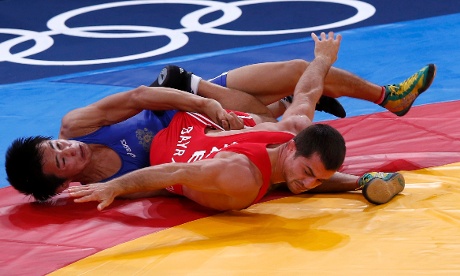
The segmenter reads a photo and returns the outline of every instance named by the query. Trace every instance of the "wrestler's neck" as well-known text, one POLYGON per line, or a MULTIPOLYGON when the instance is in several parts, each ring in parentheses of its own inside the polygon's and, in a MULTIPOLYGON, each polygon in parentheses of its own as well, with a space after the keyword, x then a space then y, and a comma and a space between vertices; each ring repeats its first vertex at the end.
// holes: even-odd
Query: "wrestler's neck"
POLYGON ((275 147, 267 148, 267 151, 270 159, 272 171, 271 174, 270 183, 273 185, 285 182, 283 165, 286 158, 287 148, 287 144, 285 143, 286 144, 279 145, 275 147))
POLYGON ((94 144, 89 145, 92 154, 90 162, 86 165, 84 170, 76 177, 75 181, 85 184, 95 183, 110 177, 117 173, 121 167, 121 161, 118 155, 114 151, 104 145, 94 144))

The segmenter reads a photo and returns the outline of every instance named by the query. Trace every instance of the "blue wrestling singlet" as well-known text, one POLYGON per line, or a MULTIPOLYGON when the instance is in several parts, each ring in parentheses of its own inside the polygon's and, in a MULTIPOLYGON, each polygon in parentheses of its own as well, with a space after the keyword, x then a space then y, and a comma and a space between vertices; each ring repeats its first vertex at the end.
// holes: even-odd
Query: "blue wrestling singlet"
POLYGON ((209 79, 209 82, 225 87, 227 87, 227 72, 225 72, 216 77, 211 79, 209 79))
POLYGON ((87 135, 76 137, 71 139, 83 142, 87 144, 99 144, 107 146, 116 152, 122 161, 122 165, 119 171, 112 176, 103 180, 104 182, 135 170, 149 166, 150 145, 154 136, 161 130, 168 126, 177 110, 161 111, 155 111, 145 110, 126 120, 116 124, 102 127, 96 131, 87 135))

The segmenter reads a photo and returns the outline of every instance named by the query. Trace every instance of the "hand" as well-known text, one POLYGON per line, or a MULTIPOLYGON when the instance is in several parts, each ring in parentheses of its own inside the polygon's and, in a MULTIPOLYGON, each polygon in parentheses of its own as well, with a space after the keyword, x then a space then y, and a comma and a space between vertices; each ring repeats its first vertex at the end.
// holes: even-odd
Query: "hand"
POLYGON ((110 185, 107 183, 97 183, 93 184, 68 187, 68 192, 70 197, 75 198, 73 202, 80 203, 84 202, 97 201, 101 203, 97 207, 98 210, 101 211, 112 203, 116 196, 115 192, 114 185, 110 185))
POLYGON ((221 119, 221 126, 226 130, 239 130, 244 128, 244 123, 243 119, 239 118, 234 112, 230 112, 228 113, 226 112, 226 113, 224 116, 226 117, 221 119))
POLYGON ((314 51, 316 59, 323 59, 331 65, 337 60, 337 56, 339 49, 342 37, 339 33, 335 39, 333 32, 329 32, 327 37, 323 31, 320 35, 320 38, 313 33, 311 35, 315 43, 315 49, 314 51))
POLYGON ((244 123, 242 119, 238 117, 235 113, 231 112, 227 112, 226 110, 222 108, 221 104, 215 100, 209 99, 208 103, 204 111, 206 115, 212 119, 215 123, 219 125, 225 130, 236 130, 244 128, 244 123))

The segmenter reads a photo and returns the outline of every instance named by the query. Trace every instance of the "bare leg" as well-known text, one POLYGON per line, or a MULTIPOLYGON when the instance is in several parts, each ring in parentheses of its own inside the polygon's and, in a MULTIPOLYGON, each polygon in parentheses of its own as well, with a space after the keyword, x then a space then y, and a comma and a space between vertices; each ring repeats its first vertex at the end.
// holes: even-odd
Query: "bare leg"
POLYGON ((293 94, 294 89, 298 81, 308 65, 305 61, 299 59, 283 62, 272 62, 262 63, 245 66, 229 71, 227 75, 227 86, 230 88, 237 89, 253 95, 266 105, 276 102, 282 98, 293 94))
POLYGON ((365 100, 372 102, 379 100, 382 94, 382 86, 374 84, 363 79, 351 73, 344 70, 338 68, 332 67, 325 79, 325 86, 323 94, 330 97, 337 98, 343 96, 345 96, 365 100))
POLYGON ((264 117, 274 118, 274 116, 265 104, 264 104, 258 99, 250 94, 237 90, 220 86, 207 81, 200 81, 198 91, 198 95, 208 98, 214 99, 221 103, 221 104, 225 109, 236 110, 259 115, 259 116, 264 117))
MULTIPOLYGON (((203 80, 199 81, 198 91, 198 95, 209 98, 212 98, 220 102, 224 108, 243 111, 267 117, 276 118, 283 114, 285 107, 278 102, 283 98, 292 95, 295 88, 301 76, 310 63, 300 59, 293 60, 281 62, 271 62, 248 65, 229 71, 227 75, 227 87, 222 87, 203 80)), ((346 71, 335 68, 331 68, 325 80, 324 95, 332 97, 348 96, 373 101, 377 100, 380 96, 382 91, 380 87, 370 83, 346 71)), ((180 73, 176 72, 179 76, 179 79, 184 78, 185 75, 180 76, 180 73)), ((179 89, 189 90, 183 88, 179 83, 179 89)))
MULTIPOLYGON (((250 113, 276 118, 280 116, 286 109, 278 102, 285 97, 292 95, 298 80, 310 63, 301 59, 289 60, 291 61, 262 63, 245 66, 229 71, 227 75, 227 88, 221 87, 205 81, 199 81, 198 94, 202 96, 215 99, 223 104, 225 108, 244 111, 250 113)), ((426 66, 409 78, 399 84, 382 86, 372 83, 344 70, 332 66, 325 79, 323 95, 334 98, 345 96, 365 100, 372 102, 377 102, 398 116, 402 116, 407 113, 415 99, 430 86, 436 73, 436 68, 434 64, 426 66)), ((185 90, 189 89, 178 88, 185 90)))
MULTIPOLYGON (((292 95, 296 84, 304 71, 309 64, 307 61, 297 59, 283 62, 269 62, 245 66, 232 70, 228 72, 227 83, 228 87, 246 92, 254 96, 266 105, 273 103, 286 96, 292 95)), ((381 86, 371 83, 351 73, 344 70, 332 67, 326 77, 323 95, 335 98, 345 96, 362 99, 373 102, 377 101, 381 96, 382 90, 381 86)))

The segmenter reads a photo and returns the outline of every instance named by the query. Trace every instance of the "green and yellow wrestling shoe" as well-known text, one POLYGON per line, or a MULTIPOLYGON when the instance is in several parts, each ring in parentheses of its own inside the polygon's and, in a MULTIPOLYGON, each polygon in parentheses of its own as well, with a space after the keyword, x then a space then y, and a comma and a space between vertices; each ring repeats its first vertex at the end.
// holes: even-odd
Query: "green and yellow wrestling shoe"
POLYGON ((371 173, 366 173, 358 179, 359 189, 362 189, 362 193, 367 200, 372 203, 377 205, 386 203, 403 190, 405 186, 405 181, 403 175, 398 173, 369 172, 371 173))
POLYGON ((403 116, 408 112, 416 98, 422 93, 428 89, 433 81, 435 77, 436 73, 436 66, 433 64, 429 64, 423 68, 419 71, 404 81, 399 84, 387 85, 384 86, 385 92, 384 101, 379 105, 385 108, 392 112, 398 116, 403 116))

